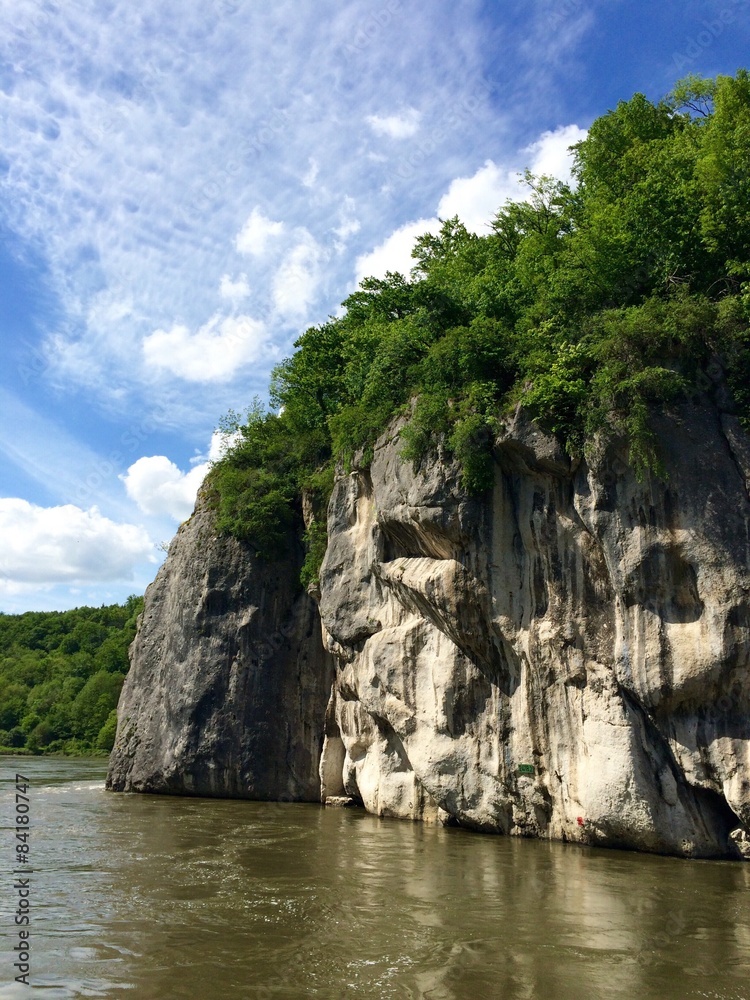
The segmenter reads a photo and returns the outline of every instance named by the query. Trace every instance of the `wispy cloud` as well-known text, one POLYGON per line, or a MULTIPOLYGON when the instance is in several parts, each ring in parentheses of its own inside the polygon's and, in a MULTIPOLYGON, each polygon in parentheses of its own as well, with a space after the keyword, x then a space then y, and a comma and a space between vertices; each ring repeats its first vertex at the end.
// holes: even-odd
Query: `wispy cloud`
POLYGON ((388 270, 408 275, 414 263, 411 253, 416 237, 428 232, 437 233, 443 220, 457 216, 469 230, 480 234, 488 232, 488 225, 507 199, 519 200, 529 196, 529 189, 523 183, 523 170, 528 167, 535 175, 545 174, 569 182, 572 159, 569 147, 585 137, 586 132, 574 124, 543 132, 533 143, 516 153, 510 163, 499 164, 489 159, 471 175, 454 178, 438 202, 435 215, 407 223, 399 227, 371 251, 357 257, 355 269, 357 283, 369 275, 381 278, 388 270))
POLYGON ((420 114, 416 109, 409 107, 398 113, 384 116, 376 115, 368 115, 366 120, 376 135, 385 136, 394 139, 405 139, 414 136, 419 129, 420 114))
POLYGON ((352 197, 345 197, 342 205, 339 210, 339 224, 333 231, 337 238, 336 249, 341 251, 345 248, 349 238, 359 232, 361 225, 356 213, 356 203, 352 197))
POLYGON ((284 230, 284 222, 271 220, 264 215, 260 208, 256 206, 235 238, 235 246, 238 252, 256 257, 262 257, 265 253, 269 243, 273 238, 281 235, 284 230))
POLYGON ((9 462, 23 471, 24 475, 34 481, 44 493, 45 501, 61 501, 87 507, 95 503, 108 508, 109 512, 120 519, 126 519, 131 511, 124 505, 118 505, 117 500, 108 486, 119 464, 129 452, 131 438, 137 448, 140 443, 138 436, 126 427, 120 439, 112 441, 110 453, 104 454, 82 442, 58 422, 44 415, 27 405, 14 394, 0 388, 0 406, 4 418, 0 423, 0 454, 9 462))
POLYGON ((309 160, 309 166, 307 171, 302 178, 302 184, 308 188, 313 188, 318 177, 320 169, 319 163, 315 158, 311 157, 309 160))
POLYGON ((322 265, 325 257, 323 249, 309 232, 301 228, 297 234, 296 242, 285 256, 274 276, 272 289, 274 306, 279 316, 287 320, 304 319, 308 316, 310 308, 316 297, 322 276, 322 265))
MULTIPOLYGON (((351 266, 328 253, 357 235, 360 250, 382 238, 384 216, 373 194, 394 178, 392 162, 367 158, 363 132, 408 141, 422 122, 454 100, 478 51, 480 33, 446 3, 439 8, 357 0, 343 7, 329 0, 309 9, 289 0, 261 8, 244 3, 185 7, 169 0, 147 15, 117 0, 103 13, 86 5, 40 6, 29 0, 0 9, 0 58, 24 68, 0 94, 0 113, 5 117, 3 214, 16 233, 41 250, 67 316, 66 324, 48 332, 46 377, 61 387, 80 385, 111 407, 132 408, 133 396, 152 398, 158 381, 194 376, 196 350, 217 331, 204 317, 222 313, 221 302, 237 305, 252 287, 256 320, 266 323, 270 339, 285 348, 290 340, 289 324, 328 312, 346 292, 351 266), (390 54, 406 17, 420 50, 436 54, 431 63, 407 63, 383 77, 382 60, 390 54), (167 363, 162 347, 185 347, 186 360, 167 363), (339 219, 339 204, 348 196, 364 207, 339 219), (419 114, 410 100, 416 85, 422 94, 419 114), (295 240, 303 228, 312 239, 295 240)), ((414 196, 406 179, 387 205, 388 215, 399 211, 399 198, 414 196)), ((209 363, 210 381, 229 374, 209 363)))
POLYGON ((228 300, 235 304, 247 298, 250 294, 250 288, 246 275, 243 273, 234 279, 228 274, 221 275, 219 290, 219 294, 222 299, 228 300))
POLYGON ((145 366, 167 371, 175 376, 191 382, 208 383, 227 381, 236 377, 246 365, 278 357, 278 350, 270 342, 267 329, 262 322, 245 315, 224 317, 216 315, 194 333, 182 324, 173 325, 169 330, 158 329, 143 339, 143 347, 145 366))
POLYGON ((96 506, 86 510, 73 505, 44 508, 16 498, 0 498, 0 580, 17 583, 53 584, 62 582, 86 584, 95 581, 112 581, 133 580, 135 565, 145 559, 156 564, 155 547, 142 526, 116 523, 102 515, 96 506))

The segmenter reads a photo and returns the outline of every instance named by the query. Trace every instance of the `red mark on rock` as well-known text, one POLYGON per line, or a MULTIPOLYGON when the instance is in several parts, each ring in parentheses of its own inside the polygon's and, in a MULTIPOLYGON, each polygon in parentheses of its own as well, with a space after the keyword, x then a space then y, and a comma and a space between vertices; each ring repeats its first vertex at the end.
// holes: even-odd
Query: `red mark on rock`
POLYGON ((584 826, 584 818, 579 816, 578 818, 577 816, 577 823, 580 827, 584 826))

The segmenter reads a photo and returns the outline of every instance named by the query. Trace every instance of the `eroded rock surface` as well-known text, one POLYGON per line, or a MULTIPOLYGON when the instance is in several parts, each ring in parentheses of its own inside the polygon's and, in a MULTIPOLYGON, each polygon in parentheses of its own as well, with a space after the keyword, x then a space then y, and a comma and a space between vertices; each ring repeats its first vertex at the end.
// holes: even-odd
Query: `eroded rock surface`
POLYGON ((319 761, 323 735, 323 719, 331 688, 332 660, 323 648, 315 603, 299 586, 299 560, 293 556, 269 565, 258 562, 250 546, 215 534, 213 513, 200 499, 195 514, 179 531, 154 582, 147 590, 143 616, 131 652, 131 666, 118 707, 118 729, 107 782, 109 789, 265 799, 315 801, 319 799, 319 761))
POLYGON ((637 481, 618 442, 595 447, 585 461, 575 463, 519 411, 496 444, 496 485, 484 497, 466 497, 456 465, 439 453, 416 469, 401 460, 398 424, 378 442, 371 467, 338 478, 328 511, 329 546, 321 572, 319 606, 299 591, 297 559, 265 566, 241 543, 217 536, 204 503, 181 529, 148 595, 119 709, 119 727, 108 783, 114 789, 356 803, 379 815, 463 825, 474 829, 700 857, 750 857, 750 442, 731 411, 700 395, 655 426, 668 476, 637 481))
POLYGON ((457 823, 477 829, 693 856, 747 856, 750 831, 750 449, 737 421, 702 395, 659 423, 656 430, 668 476, 638 482, 615 442, 574 467, 558 446, 519 413, 498 442, 495 490, 479 500, 465 497, 456 467, 440 455, 417 471, 399 459, 398 428, 379 441, 371 467, 338 479, 329 510, 329 545, 322 571, 320 609, 327 645, 337 661, 336 682, 328 709, 321 772, 324 796, 352 796, 376 814, 457 823))

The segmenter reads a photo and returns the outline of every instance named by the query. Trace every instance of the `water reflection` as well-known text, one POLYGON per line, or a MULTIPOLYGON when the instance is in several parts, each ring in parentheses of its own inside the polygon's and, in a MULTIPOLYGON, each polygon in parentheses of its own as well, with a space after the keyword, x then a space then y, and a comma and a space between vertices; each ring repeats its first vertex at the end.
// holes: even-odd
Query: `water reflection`
MULTIPOLYGON (((750 997, 750 865, 715 862, 695 862, 483 836, 308 806, 112 795, 102 791, 102 769, 92 776, 91 763, 34 761, 35 852, 34 981, 51 998, 137 996, 156 1000, 245 998, 362 997, 461 1000, 483 998, 677 998, 708 996, 735 1000, 750 997)), ((28 995, 12 987, 0 987, 2 1000, 28 995)))

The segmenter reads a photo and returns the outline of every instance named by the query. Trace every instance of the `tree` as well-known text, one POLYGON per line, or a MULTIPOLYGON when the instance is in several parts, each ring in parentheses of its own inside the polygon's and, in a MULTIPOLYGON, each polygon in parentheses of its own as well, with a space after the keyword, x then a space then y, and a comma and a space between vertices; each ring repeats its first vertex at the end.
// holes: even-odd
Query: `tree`
POLYGON ((124 605, 74 609, 64 612, 31 612, 21 615, 0 615, 0 728, 6 746, 44 752, 61 750, 88 752, 94 751, 101 728, 116 705, 121 685, 128 668, 127 649, 134 636, 137 617, 142 609, 144 599, 132 596, 124 605))
POLYGON ((650 432, 651 415, 691 391, 709 356, 720 355, 741 416, 750 426, 750 390, 746 389, 750 354, 750 78, 744 70, 734 77, 686 78, 663 100, 651 101, 640 93, 598 118, 575 150, 575 186, 525 173, 526 196, 500 207, 486 237, 470 233, 458 218, 441 221, 439 233, 426 233, 415 241, 412 273, 369 277, 343 302, 343 314, 307 331, 297 342, 295 354, 275 368, 271 400, 278 412, 257 413, 241 428, 242 442, 211 473, 221 529, 255 543, 257 551, 272 555, 285 540, 301 538, 308 551, 304 581, 314 581, 323 547, 321 530, 302 532, 302 493, 313 491, 320 506, 336 462, 368 464, 377 439, 397 414, 405 420, 403 456, 416 463, 438 443, 462 462, 465 488, 479 491, 492 482, 492 445, 502 414, 521 403, 574 454, 582 454, 594 433, 617 433, 629 441, 631 460, 638 473, 660 470, 658 443, 650 432))

